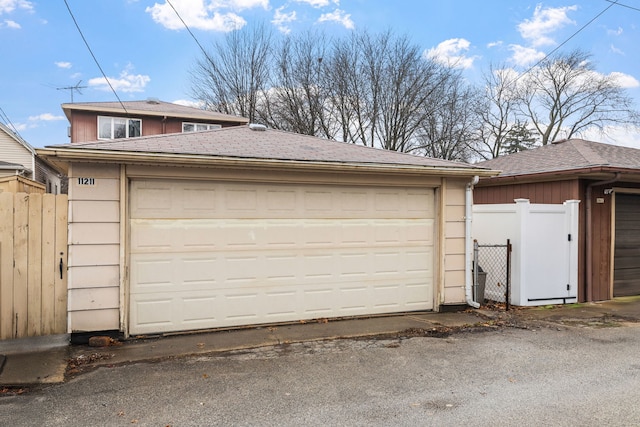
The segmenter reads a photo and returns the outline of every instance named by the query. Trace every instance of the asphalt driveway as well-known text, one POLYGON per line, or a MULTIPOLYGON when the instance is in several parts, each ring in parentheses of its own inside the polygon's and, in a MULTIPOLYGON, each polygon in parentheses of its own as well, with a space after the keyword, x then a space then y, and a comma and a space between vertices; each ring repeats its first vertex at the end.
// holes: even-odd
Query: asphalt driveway
POLYGON ((585 317, 583 323, 542 322, 532 318, 528 326, 473 329, 438 338, 425 336, 410 337, 345 339, 284 343, 257 348, 147 362, 103 366, 70 379, 65 383, 0 398, 0 420, 11 426, 107 426, 118 425, 171 426, 236 425, 265 426, 336 425, 349 426, 378 425, 382 426, 419 425, 536 426, 540 425, 627 426, 640 424, 640 358, 640 324, 628 322, 602 322, 595 324, 585 317))

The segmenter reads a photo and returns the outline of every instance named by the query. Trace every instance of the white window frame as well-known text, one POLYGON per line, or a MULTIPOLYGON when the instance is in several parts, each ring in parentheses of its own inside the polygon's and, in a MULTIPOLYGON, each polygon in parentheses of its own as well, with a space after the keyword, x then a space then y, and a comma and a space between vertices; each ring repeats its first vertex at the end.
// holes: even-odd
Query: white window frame
POLYGON ((182 122, 182 133, 198 132, 200 131, 211 130, 220 129, 223 127, 219 124, 204 123, 188 122, 182 122), (188 131, 190 130, 185 130, 185 126, 189 126, 189 125, 193 126, 195 130, 188 131), (204 129, 198 129, 198 127, 207 127, 204 129))
POLYGON ((114 127, 116 120, 125 120, 125 138, 129 138, 133 137, 129 135, 130 122, 135 121, 139 122, 139 127, 140 135, 137 136, 142 136, 142 119, 110 116, 97 116, 97 136, 99 140, 106 140, 121 139, 119 138, 114 138, 114 127), (110 121, 110 138, 100 137, 101 127, 101 120, 106 120, 110 121))

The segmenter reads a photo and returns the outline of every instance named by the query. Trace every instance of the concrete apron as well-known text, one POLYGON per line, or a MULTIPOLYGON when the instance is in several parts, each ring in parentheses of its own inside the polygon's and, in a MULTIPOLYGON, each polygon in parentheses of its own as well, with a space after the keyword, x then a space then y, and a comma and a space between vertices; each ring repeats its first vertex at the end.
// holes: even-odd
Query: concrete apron
POLYGON ((58 383, 63 382, 69 353, 69 334, 0 341, 0 387, 58 383))

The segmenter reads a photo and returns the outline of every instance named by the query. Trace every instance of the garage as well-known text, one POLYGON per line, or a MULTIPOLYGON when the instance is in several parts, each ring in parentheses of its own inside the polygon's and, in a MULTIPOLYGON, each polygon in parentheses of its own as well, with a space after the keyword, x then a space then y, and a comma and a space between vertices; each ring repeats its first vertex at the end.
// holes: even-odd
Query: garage
POLYGON ((471 297, 470 252, 470 216, 471 191, 477 176, 492 176, 498 172, 473 165, 394 152, 247 125, 202 132, 160 135, 48 147, 39 152, 69 174, 69 226, 72 237, 68 250, 69 333, 110 332, 138 336, 247 326, 433 310, 448 306, 466 306, 471 297))
POLYGON ((434 189, 367 187, 332 185, 286 185, 178 180, 132 180, 131 185, 131 245, 130 334, 143 334, 266 323, 433 309, 434 234, 434 189))
POLYGON ((615 192, 615 236, 614 259, 614 272, 613 293, 614 297, 640 295, 640 214, 640 195, 615 192))

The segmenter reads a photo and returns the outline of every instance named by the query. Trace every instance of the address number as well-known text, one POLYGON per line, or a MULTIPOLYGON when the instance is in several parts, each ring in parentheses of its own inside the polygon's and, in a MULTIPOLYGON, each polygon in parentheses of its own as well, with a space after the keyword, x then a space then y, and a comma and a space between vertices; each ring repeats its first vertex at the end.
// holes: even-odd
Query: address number
POLYGON ((77 180, 77 184, 83 186, 95 186, 95 178, 82 177, 78 177, 77 180))

